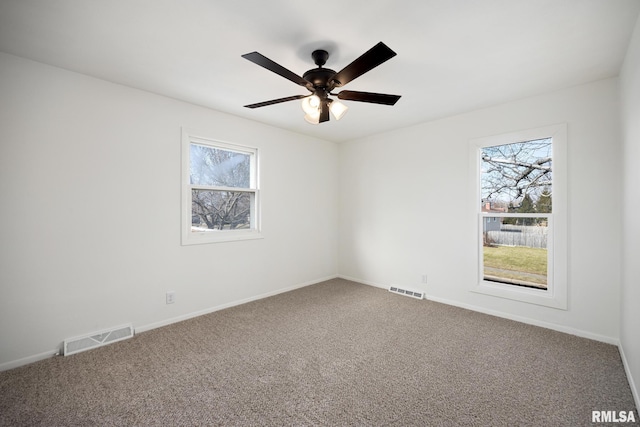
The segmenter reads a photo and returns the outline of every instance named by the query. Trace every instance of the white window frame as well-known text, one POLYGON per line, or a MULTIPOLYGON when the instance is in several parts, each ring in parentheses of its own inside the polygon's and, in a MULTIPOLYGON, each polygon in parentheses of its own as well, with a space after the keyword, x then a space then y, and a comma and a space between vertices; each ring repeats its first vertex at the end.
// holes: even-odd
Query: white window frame
POLYGON ((559 124, 470 140, 470 168, 472 175, 473 212, 477 218, 476 222, 477 278, 469 290, 473 292, 565 310, 567 309, 568 281, 568 211, 567 130, 567 124, 559 124), (485 217, 511 217, 513 214, 487 213, 481 212, 481 148, 543 139, 552 137, 553 175, 553 212, 549 214, 536 213, 532 214, 521 214, 517 216, 540 217, 548 218, 549 223, 548 234, 548 278, 547 289, 536 289, 484 280, 483 251, 483 222, 485 217))
POLYGON ((182 132, 181 157, 182 161, 181 168, 182 195, 181 200, 181 218, 182 228, 181 237, 182 245, 187 245, 226 242, 262 238, 260 222, 260 202, 258 148, 228 143, 203 136, 197 133, 183 128, 182 132), (192 223, 192 191, 195 188, 225 191, 239 191, 252 193, 252 200, 250 224, 250 229, 228 230, 220 230, 196 233, 191 231, 192 223), (191 185, 190 180, 190 153, 192 144, 200 145, 250 155, 251 166, 250 188, 243 188, 208 187, 200 185, 191 185))

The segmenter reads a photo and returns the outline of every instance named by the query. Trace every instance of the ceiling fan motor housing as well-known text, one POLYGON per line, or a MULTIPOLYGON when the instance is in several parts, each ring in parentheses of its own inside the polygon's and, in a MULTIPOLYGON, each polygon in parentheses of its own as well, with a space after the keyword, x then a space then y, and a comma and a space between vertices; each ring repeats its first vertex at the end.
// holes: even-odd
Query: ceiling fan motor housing
POLYGON ((311 55, 318 68, 309 70, 303 74, 303 79, 307 80, 311 85, 312 87, 307 86, 309 90, 313 92, 318 96, 322 98, 327 98, 328 94, 335 86, 333 79, 336 74, 336 71, 323 67, 329 57, 329 53, 324 50, 314 50, 311 55))
POLYGON ((312 91, 319 89, 328 92, 335 87, 332 81, 333 78, 337 73, 333 70, 325 68, 318 68, 307 71, 303 74, 303 78, 309 82, 310 82, 313 87, 308 89, 312 91))

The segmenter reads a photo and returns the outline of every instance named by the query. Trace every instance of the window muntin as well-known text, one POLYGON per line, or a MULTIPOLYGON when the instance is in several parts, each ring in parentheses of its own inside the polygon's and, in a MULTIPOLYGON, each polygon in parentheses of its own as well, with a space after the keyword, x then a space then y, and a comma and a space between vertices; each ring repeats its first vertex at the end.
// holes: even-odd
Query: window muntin
POLYGON ((470 182, 473 188, 478 248, 478 279, 469 289, 474 292, 561 309, 567 309, 568 266, 567 165, 567 124, 559 124, 545 127, 474 139, 470 140, 470 168, 475 171, 470 182), (544 251, 539 251, 522 267, 522 254, 511 256, 509 243, 495 246, 508 248, 502 256, 508 258, 507 268, 495 267, 496 260, 490 246, 495 242, 497 230, 509 233, 525 233, 525 227, 539 227, 531 230, 546 236, 546 288, 532 281, 510 275, 503 271, 498 276, 490 267, 514 271, 521 276, 528 274, 541 274, 544 270, 544 251), (497 185, 496 174, 499 169, 495 166, 510 167, 511 179, 503 179, 503 185, 497 185), (522 155, 526 153, 519 148, 529 148, 528 174, 519 168, 522 155), (513 143, 535 143, 527 147, 509 146, 513 143), (509 155, 520 153, 516 158, 509 155))
POLYGON ((230 144, 195 136, 185 131, 183 135, 183 219, 182 244, 194 244, 260 238, 259 219, 259 198, 257 166, 257 149, 230 144))

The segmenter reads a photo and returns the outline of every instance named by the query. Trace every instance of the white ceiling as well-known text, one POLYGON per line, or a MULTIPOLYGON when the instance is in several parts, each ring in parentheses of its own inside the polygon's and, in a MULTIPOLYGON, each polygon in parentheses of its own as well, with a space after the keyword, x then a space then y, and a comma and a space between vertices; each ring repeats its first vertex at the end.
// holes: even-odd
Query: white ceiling
POLYGON ((324 0, 317 3, 289 0, 0 0, 0 51, 211 108, 311 136, 338 142, 349 140, 508 101, 618 75, 640 8, 640 0, 324 0), (303 88, 240 57, 245 53, 257 51, 299 75, 315 66, 309 54, 315 49, 323 48, 331 54, 326 67, 338 71, 381 40, 394 50, 397 56, 343 87, 347 89, 403 95, 395 107, 345 101, 350 108, 344 119, 313 126, 304 122, 299 100, 251 110, 242 105, 309 92, 303 88))

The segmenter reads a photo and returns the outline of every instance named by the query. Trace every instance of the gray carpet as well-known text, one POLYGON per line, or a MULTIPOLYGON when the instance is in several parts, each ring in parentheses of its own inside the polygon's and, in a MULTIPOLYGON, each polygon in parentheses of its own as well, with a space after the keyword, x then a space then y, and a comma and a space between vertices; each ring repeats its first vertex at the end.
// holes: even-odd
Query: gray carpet
POLYGON ((428 301, 420 301, 361 284, 336 279, 136 335, 132 339, 68 357, 56 357, 0 374, 0 424, 56 426, 131 425, 328 426, 591 426, 591 410, 630 411, 635 407, 617 348, 610 345, 428 301))

